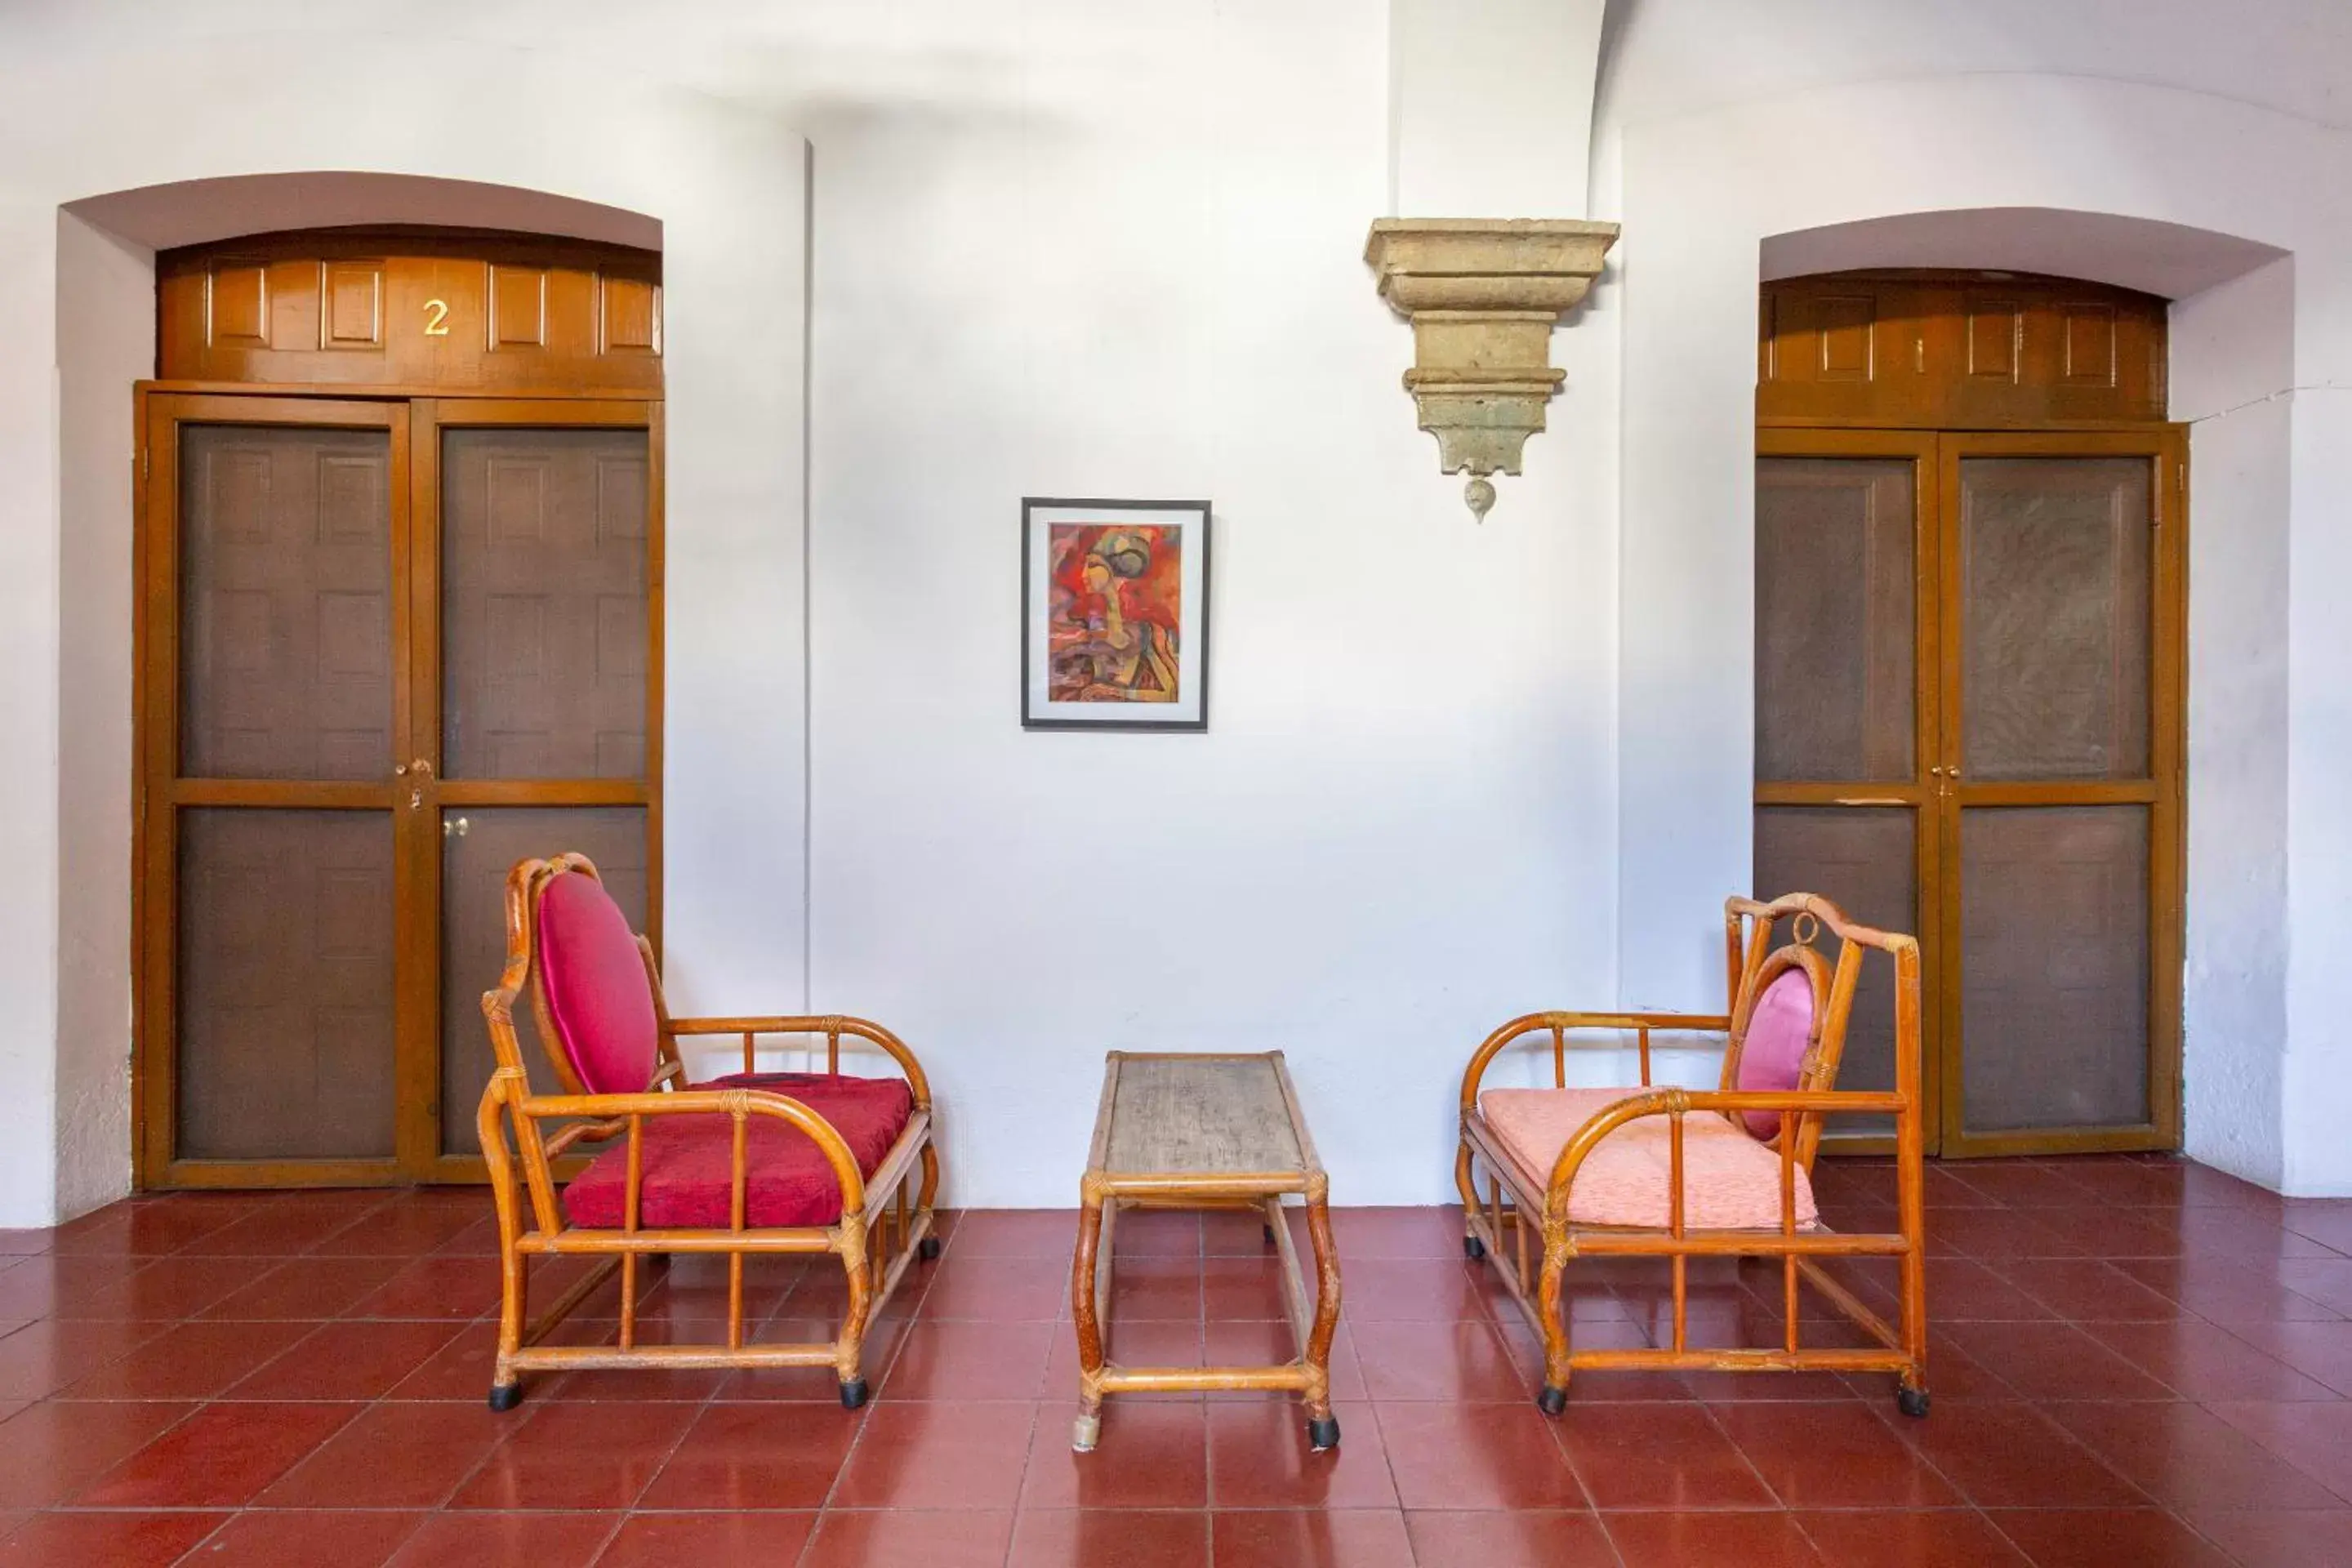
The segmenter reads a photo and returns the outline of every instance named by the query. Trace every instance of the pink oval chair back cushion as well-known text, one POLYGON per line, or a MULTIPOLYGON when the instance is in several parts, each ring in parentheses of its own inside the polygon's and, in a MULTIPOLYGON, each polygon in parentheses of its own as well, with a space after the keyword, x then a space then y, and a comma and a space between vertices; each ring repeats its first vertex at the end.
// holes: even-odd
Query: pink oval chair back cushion
POLYGON ((583 1088, 591 1094, 643 1092, 650 1082, 658 1057, 658 1026, 651 988, 635 935, 622 911, 595 878, 570 872, 551 879, 542 894, 539 910, 539 954, 545 997, 561 1048, 583 1088))
MULTIPOLYGON (((1792 967, 1777 975, 1768 985, 1752 1012, 1738 1064, 1737 1089, 1746 1091, 1777 1091, 1797 1089, 1810 1042, 1814 1014, 1814 996, 1811 979, 1803 969, 1792 967)), ((1780 1113, 1750 1111, 1742 1117, 1751 1135, 1769 1140, 1779 1132, 1780 1113)))

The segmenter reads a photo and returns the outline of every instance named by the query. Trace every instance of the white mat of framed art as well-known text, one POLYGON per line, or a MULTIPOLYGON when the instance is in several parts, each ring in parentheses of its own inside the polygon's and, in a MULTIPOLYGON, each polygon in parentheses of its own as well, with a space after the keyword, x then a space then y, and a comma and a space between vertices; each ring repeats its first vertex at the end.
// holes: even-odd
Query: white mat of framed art
POLYGON ((1207 727, 1209 501, 1027 498, 1023 500, 1023 725, 1025 729, 1202 731, 1207 727))

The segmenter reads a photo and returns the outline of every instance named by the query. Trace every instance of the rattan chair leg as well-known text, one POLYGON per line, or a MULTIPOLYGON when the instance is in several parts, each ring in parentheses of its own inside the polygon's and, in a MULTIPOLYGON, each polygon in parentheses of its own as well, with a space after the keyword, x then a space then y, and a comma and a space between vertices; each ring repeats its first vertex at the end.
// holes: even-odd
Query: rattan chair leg
POLYGON ((1565 1258, 1547 1244, 1540 1273, 1538 1299, 1544 1342, 1545 1370, 1543 1385, 1538 1398, 1538 1408, 1547 1415, 1557 1416, 1564 1411, 1570 1375, 1570 1345, 1561 1300, 1565 1258))

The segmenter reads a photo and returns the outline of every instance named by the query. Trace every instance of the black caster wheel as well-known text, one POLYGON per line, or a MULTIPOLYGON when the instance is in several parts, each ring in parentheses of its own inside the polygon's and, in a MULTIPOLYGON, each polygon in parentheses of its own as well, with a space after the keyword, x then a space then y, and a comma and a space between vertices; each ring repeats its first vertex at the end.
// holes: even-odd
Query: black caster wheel
POLYGON ((1539 1393, 1537 1402, 1539 1411, 1549 1416, 1558 1416, 1564 1411, 1567 1395, 1565 1388, 1549 1385, 1545 1385, 1539 1393))
POLYGON ((1467 1258, 1473 1260, 1483 1259, 1486 1254, 1486 1249, 1483 1241, 1477 1236, 1465 1236, 1464 1239, 1464 1250, 1467 1258))
POLYGON ((840 1401, 845 1409, 855 1410, 861 1407, 868 1400, 868 1384, 862 1376, 841 1384, 839 1387, 840 1401))
POLYGON ((1897 1405, 1901 1414, 1913 1418, 1924 1418, 1928 1415, 1930 1405, 1928 1393, 1923 1389, 1902 1387, 1897 1390, 1897 1405))
POLYGON ((1337 1447, 1340 1436, 1339 1424, 1335 1416, 1319 1419, 1311 1419, 1307 1425, 1311 1448, 1318 1452, 1337 1447))
POLYGON ((941 1255, 942 1243, 939 1237, 928 1235, 919 1245, 918 1253, 919 1258, 926 1261, 935 1260, 941 1255))
POLYGON ((488 1405, 493 1412, 503 1413, 511 1411, 521 1402, 522 1391, 519 1382, 511 1384, 494 1385, 488 1393, 488 1405))

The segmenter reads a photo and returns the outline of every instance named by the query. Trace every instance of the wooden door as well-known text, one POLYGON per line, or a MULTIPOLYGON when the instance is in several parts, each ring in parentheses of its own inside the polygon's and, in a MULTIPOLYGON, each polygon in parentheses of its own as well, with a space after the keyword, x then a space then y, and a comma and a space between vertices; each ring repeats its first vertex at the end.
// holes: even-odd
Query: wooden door
MULTIPOLYGON (((1922 894, 1935 881, 1938 832, 1937 600, 1926 564, 1936 560, 1937 437, 1909 431, 1762 431, 1757 468, 1756 772, 1753 871, 1759 892, 1821 891, 1863 921, 1931 938, 1937 904, 1922 894)), ((1839 1081, 1847 1088, 1892 1089, 1895 1003, 1892 973, 1866 974, 1856 995, 1839 1081)), ((1852 1118, 1832 1137, 1892 1139, 1852 1118)), ((1938 1019, 1931 1008, 1922 1019, 1932 1060, 1938 1019)))
POLYGON ((343 399, 147 393, 142 540, 139 1078, 141 1178, 145 1185, 336 1184, 481 1177, 473 1114, 490 1069, 479 1001, 503 964, 502 880, 514 859, 580 848, 596 858, 635 923, 656 935, 661 686, 659 403, 643 400, 343 399))
POLYGON ((306 1184, 480 1179, 474 1113, 490 1068, 479 999, 503 967, 502 879, 514 859, 578 848, 594 857, 634 922, 658 938, 661 736, 661 282, 657 254, 542 237, 403 229, 252 236, 158 256, 157 381, 141 384, 134 1040, 137 1180, 142 1186, 306 1184))
POLYGON ((253 397, 148 397, 142 570, 141 941, 142 1145, 145 1169, 184 1185, 379 1181, 400 1173, 402 1114, 394 1037, 403 934, 395 886, 414 830, 396 793, 410 726, 408 409, 397 404, 253 397))
MULTIPOLYGON (((1756 889, 1819 889, 1865 920, 1917 932, 1926 953, 1927 1075, 1936 1152, 1958 1155, 2172 1147, 2179 1142, 2184 442, 2174 429, 2000 434, 1769 426, 1758 435, 1756 889)), ((1843 1081, 1860 1088, 1891 1084, 1891 999, 1858 994, 1843 1081)))
MULTIPOLYGON (((2167 303, 2153 296, 2083 280, 2002 272, 1914 269, 1848 272, 1768 281, 1759 292, 1758 362, 1756 891, 1819 889, 1869 921, 1916 931, 1923 945, 1931 1149, 1950 1155, 2177 1147, 2179 1138, 2185 432, 2166 421, 2167 303)), ((1857 1000, 1843 1080, 1862 1088, 1886 1084, 1892 1013, 1866 985, 1857 1000)))
POLYGON ((1956 1155, 2173 1147, 2179 1140, 2182 827, 2182 584, 2185 442, 2176 431, 1947 435, 1939 437, 1941 647, 1940 998, 1944 1037, 1960 1044, 1942 1060, 1942 1152, 1956 1155))
MULTIPOLYGON (((657 865, 660 666, 658 405, 639 402, 450 399, 418 403, 414 442, 421 594, 414 711, 417 752, 434 765, 413 791, 434 832, 419 836, 412 872, 438 938, 416 952, 411 1059, 433 1121, 415 1167, 439 1178, 481 1178, 475 1112, 493 1063, 478 1003, 504 965, 503 879, 516 860, 574 848, 591 856, 634 925, 658 940, 657 865)), ((528 1050, 537 1048, 530 1021, 517 1019, 528 1050)))

